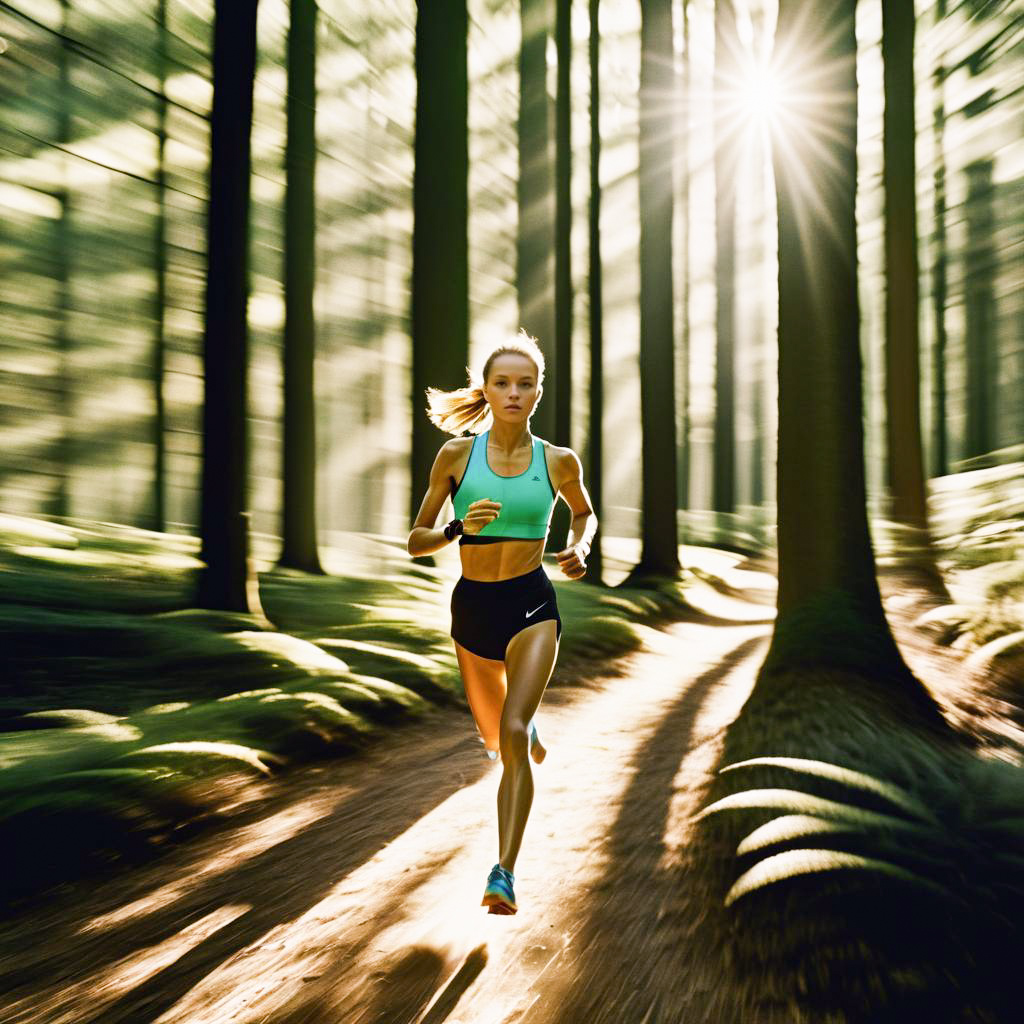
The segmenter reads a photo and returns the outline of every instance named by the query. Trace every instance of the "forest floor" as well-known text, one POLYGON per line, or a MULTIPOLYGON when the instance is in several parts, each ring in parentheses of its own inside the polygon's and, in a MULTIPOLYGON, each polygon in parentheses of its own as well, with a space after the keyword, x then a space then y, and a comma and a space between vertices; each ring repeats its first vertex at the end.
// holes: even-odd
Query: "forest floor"
MULTIPOLYGON (((692 937, 701 895, 680 888, 678 868, 728 725, 748 695, 771 633, 775 581, 766 573, 735 570, 730 595, 711 594, 703 613, 660 630, 645 628, 645 649, 613 665, 615 674, 548 691, 537 721, 550 755, 535 771, 536 796, 517 870, 518 916, 488 916, 478 902, 496 850, 495 797, 501 767, 485 761, 466 713, 455 709, 434 710, 361 756, 296 769, 244 803, 219 826, 147 865, 89 884, 72 885, 0 926, 0 1018, 13 1024, 110 1024, 150 1022, 280 1024, 574 1024, 741 1023, 708 1016, 710 981, 692 937)), ((888 601, 898 639, 912 668, 943 698, 955 691, 961 652, 935 646, 909 625, 913 605, 895 589, 888 601)))

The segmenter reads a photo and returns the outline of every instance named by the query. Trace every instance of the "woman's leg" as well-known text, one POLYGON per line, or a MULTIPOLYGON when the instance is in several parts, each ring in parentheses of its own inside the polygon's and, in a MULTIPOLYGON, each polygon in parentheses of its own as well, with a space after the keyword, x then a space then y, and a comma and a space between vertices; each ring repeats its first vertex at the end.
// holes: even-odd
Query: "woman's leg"
POLYGON ((505 662, 481 657, 474 654, 455 641, 456 654, 468 701, 478 730, 487 750, 495 751, 499 750, 501 715, 506 696, 505 662))
POLYGON ((528 726, 539 705, 556 660, 558 644, 555 620, 548 620, 529 627, 514 636, 507 649, 505 663, 507 691, 500 723, 500 747, 503 764, 503 773, 498 792, 499 840, 499 863, 509 871, 513 871, 532 802, 534 789, 529 757, 528 726))

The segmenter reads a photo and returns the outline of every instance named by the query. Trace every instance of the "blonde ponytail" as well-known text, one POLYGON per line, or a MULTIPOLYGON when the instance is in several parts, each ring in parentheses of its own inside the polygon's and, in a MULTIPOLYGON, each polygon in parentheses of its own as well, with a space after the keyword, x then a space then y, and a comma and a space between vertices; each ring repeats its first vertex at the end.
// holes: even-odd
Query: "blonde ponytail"
POLYGON ((446 392, 432 388, 426 389, 428 407, 427 414, 431 422, 444 432, 458 436, 467 431, 476 434, 483 432, 491 418, 489 408, 483 392, 482 382, 474 381, 471 372, 469 386, 446 392))
POLYGON ((467 387, 446 391, 430 388, 426 389, 428 419, 442 431, 458 436, 467 431, 476 434, 482 433, 492 422, 489 407, 483 392, 483 386, 495 358, 504 354, 524 355, 536 367, 538 388, 543 382, 545 366, 544 357, 535 339, 521 328, 515 338, 492 348, 484 364, 482 375, 478 378, 467 368, 469 383, 467 387))

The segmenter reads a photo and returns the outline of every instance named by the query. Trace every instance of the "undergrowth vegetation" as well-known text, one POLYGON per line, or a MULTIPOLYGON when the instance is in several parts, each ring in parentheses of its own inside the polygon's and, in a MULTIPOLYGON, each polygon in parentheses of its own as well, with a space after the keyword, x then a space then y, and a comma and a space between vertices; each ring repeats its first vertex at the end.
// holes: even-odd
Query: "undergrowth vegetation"
MULTIPOLYGON (((704 894, 702 934, 710 963, 724 967, 722 1019, 785 1021, 790 1024, 903 1024, 914 1021, 1009 1023, 1021 1019, 1015 972, 1024 948, 1024 771, 1021 745, 988 746, 915 712, 905 676, 895 669, 888 678, 810 667, 772 672, 764 670, 751 697, 727 732, 716 775, 698 819, 688 884, 704 894)), ((917 620, 919 628, 965 652, 965 680, 971 693, 994 689, 1018 708, 1024 707, 1024 570, 1024 463, 979 469, 937 482, 934 544, 955 604, 932 608, 917 620)))
POLYGON ((933 481, 933 503, 938 552, 954 603, 924 616, 919 625, 931 631, 939 641, 950 644, 969 655, 967 665, 980 692, 1007 703, 1015 712, 1016 721, 1024 723, 1024 466, 1020 450, 1004 453, 1008 460, 933 481))
MULTIPOLYGON (((86 866, 126 856, 144 856, 288 764, 358 752, 393 725, 436 706, 466 706, 447 629, 453 569, 413 564, 400 545, 383 539, 352 537, 350 549, 328 551, 328 563, 352 570, 320 577, 269 568, 260 575, 261 602, 273 628, 251 616, 189 608, 198 568, 194 539, 95 523, 57 524, 5 516, 0 517, 0 637, 5 685, 0 693, 0 840, 7 853, 0 895, 9 899, 76 875, 86 866)), ((556 582, 564 630, 560 677, 568 681, 609 669, 608 661, 641 646, 641 627, 679 616, 686 608, 681 585, 666 583, 643 590, 605 589, 556 582)))
POLYGON ((1024 904, 1024 774, 1018 765, 980 756, 955 740, 920 734, 886 713, 883 701, 858 695, 856 678, 846 680, 843 699, 835 684, 817 687, 802 675, 792 680, 807 690, 832 690, 832 710, 789 708, 790 730, 770 730, 763 707, 747 710, 730 732, 720 771, 699 822, 704 884, 719 897, 707 911, 718 924, 704 932, 721 944, 717 954, 732 966, 733 992, 755 1020, 773 1007, 794 1024, 932 1021, 956 1024, 1018 1020, 1017 994, 1009 981, 1024 950, 1020 921, 1024 904))

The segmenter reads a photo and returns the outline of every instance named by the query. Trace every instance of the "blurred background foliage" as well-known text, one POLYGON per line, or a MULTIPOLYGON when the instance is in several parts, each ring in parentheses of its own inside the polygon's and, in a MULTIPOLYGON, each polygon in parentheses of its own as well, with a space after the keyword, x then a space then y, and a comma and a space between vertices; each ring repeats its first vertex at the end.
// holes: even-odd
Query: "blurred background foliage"
MULTIPOLYGON (((191 533, 196 525, 212 2, 161 0, 137 3, 49 1, 0 5, 0 203, 3 209, 0 290, 2 316, 0 492, 7 513, 85 517, 191 533), (154 481, 157 440, 166 447, 166 482, 159 496, 154 481), (158 388, 166 409, 156 425, 158 388)), ((388 0, 372 6, 331 0, 320 5, 317 40, 317 412, 320 530, 404 533, 408 495, 411 234, 415 4, 388 0)), ((923 420, 931 475, 941 476, 1019 444, 1024 434, 1024 307, 1021 200, 1024 169, 1021 8, 1013 2, 918 4, 916 79, 923 420)), ((712 538, 726 526, 763 543, 773 520, 775 203, 762 149, 749 144, 737 172, 735 513, 710 514, 714 433, 715 255, 712 93, 715 6, 709 0, 686 3, 686 73, 691 103, 679 102, 677 190, 687 199, 686 232, 676 218, 677 333, 685 337, 688 482, 681 503, 687 536, 712 538)), ((640 6, 618 1, 600 5, 605 380, 604 432, 616 442, 606 459, 604 524, 607 535, 637 536, 639 511, 637 116, 640 6)), ((515 265, 519 22, 515 11, 492 0, 469 3, 471 355, 516 329, 515 265)), ((287 3, 261 0, 253 139, 250 399, 254 530, 274 536, 279 508, 283 164, 287 3)), ((869 481, 877 512, 884 512, 880 5, 860 3, 859 255, 866 379, 869 481)), ((572 16, 574 445, 587 447, 588 331, 586 238, 588 95, 586 11, 577 3, 572 16)), ((764 49, 766 6, 739 3, 739 37, 748 56, 764 49)), ((548 62, 550 96, 555 90, 553 42, 548 62)))

